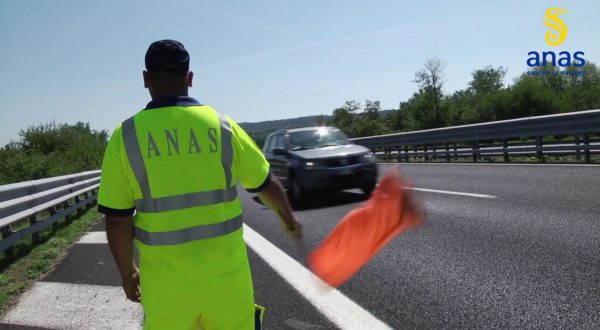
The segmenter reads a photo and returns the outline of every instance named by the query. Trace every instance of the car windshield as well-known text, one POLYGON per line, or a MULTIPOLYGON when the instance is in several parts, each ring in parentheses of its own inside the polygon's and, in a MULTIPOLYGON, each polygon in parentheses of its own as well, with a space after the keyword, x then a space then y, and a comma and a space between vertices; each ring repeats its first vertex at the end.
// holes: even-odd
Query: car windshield
POLYGON ((313 129, 294 132, 289 133, 290 141, 292 150, 301 150, 318 148, 330 146, 335 146, 349 144, 351 143, 343 132, 336 128, 322 127, 313 129))

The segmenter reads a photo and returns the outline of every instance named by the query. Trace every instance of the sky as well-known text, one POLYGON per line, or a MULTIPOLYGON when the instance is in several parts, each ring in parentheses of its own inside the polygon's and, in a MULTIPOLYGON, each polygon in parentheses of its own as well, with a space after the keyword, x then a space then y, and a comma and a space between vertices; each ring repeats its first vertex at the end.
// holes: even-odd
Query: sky
POLYGON ((92 129, 112 131, 117 124, 144 108, 150 97, 143 85, 144 55, 150 43, 162 39, 176 39, 184 44, 191 56, 190 69, 195 73, 190 95, 228 115, 238 122, 252 122, 331 113, 347 100, 380 100, 383 109, 397 108, 399 103, 408 99, 419 88, 411 80, 427 59, 436 57, 445 63, 444 93, 450 93, 467 87, 473 71, 488 65, 508 68, 504 83, 509 84, 527 69, 526 60, 528 51, 584 51, 586 60, 600 64, 600 1, 544 1, 540 0, 372 1, 345 0, 185 1, 133 1, 0 0, 0 146, 18 138, 18 132, 32 125, 51 122, 72 124, 78 121, 89 122, 92 129), (553 7, 565 8, 569 11, 560 17, 569 28, 566 41, 561 46, 551 47, 545 41, 545 11, 553 7))

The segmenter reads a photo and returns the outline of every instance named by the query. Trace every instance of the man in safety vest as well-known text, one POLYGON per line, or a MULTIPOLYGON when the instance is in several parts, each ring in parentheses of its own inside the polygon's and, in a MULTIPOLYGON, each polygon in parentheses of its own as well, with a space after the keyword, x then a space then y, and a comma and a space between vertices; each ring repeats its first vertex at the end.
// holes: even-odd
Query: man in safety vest
POLYGON ((257 193, 263 202, 277 213, 292 236, 299 237, 302 229, 293 214, 282 186, 275 176, 270 175, 269 164, 251 138, 233 120, 188 96, 188 87, 192 86, 193 73, 189 71, 189 55, 182 44, 173 40, 161 40, 151 44, 145 56, 144 86, 149 89, 152 100, 145 108, 119 125, 111 136, 104 155, 98 202, 100 211, 106 215, 106 230, 110 248, 122 277, 122 285, 128 299, 142 304, 145 314, 144 329, 255 329, 255 311, 252 282, 246 248, 242 235, 242 209, 236 186, 238 180, 248 191, 257 193), (133 242, 139 250, 140 270, 136 266, 133 257, 133 242))

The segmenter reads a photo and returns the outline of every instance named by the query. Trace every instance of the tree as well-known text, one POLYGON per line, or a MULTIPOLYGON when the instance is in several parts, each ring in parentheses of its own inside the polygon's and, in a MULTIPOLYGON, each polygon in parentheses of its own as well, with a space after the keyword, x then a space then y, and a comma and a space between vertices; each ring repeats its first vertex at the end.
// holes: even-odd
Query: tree
POLYGON ((557 69, 553 66, 550 63, 545 66, 541 66, 535 67, 533 71, 540 72, 544 72, 545 74, 538 75, 529 77, 534 79, 543 87, 551 90, 556 93, 560 93, 564 92, 567 87, 567 80, 564 75, 558 74, 562 71, 557 69))
POLYGON ((333 122, 351 136, 360 136, 378 134, 384 134, 395 131, 406 131, 427 129, 443 126, 451 126, 541 115, 596 109, 600 108, 600 69, 595 64, 588 61, 581 67, 570 66, 562 69, 552 66, 538 67, 531 71, 543 72, 536 76, 525 72, 510 85, 505 86, 503 80, 507 72, 507 68, 489 66, 473 71, 471 80, 466 88, 445 96, 443 90, 444 66, 437 58, 427 60, 423 69, 415 73, 414 82, 419 85, 419 90, 406 101, 400 102, 399 109, 391 113, 385 118, 379 118, 380 106, 378 102, 366 100, 363 113, 357 113, 360 108, 360 102, 350 101, 334 111, 333 122))
POLYGON ((104 151, 107 141, 108 135, 107 131, 99 131, 91 130, 88 123, 79 122, 73 125, 51 123, 33 126, 19 132, 20 140, 8 144, 0 150, 0 184, 30 180, 91 170, 100 168, 104 151))
POLYGON ((318 115, 315 121, 318 126, 324 126, 328 125, 328 119, 323 115, 318 115))
POLYGON ((275 130, 270 129, 269 130, 257 132, 256 131, 250 132, 248 132, 248 134, 253 140, 258 147, 261 148, 263 147, 267 136, 275 130))
POLYGON ((380 115, 381 108, 380 101, 375 101, 365 100, 365 104, 362 113, 355 119, 354 126, 354 133, 358 136, 368 136, 382 134, 388 131, 383 124, 383 120, 381 120, 380 115))
POLYGON ((350 101, 346 101, 343 106, 334 110, 333 114, 332 123, 338 128, 345 132, 348 136, 353 137, 357 136, 355 130, 355 116, 359 109, 360 110, 361 106, 360 102, 357 102, 354 100, 350 101))
POLYGON ((375 101, 365 100, 365 104, 363 110, 363 117, 371 121, 376 121, 380 119, 380 114, 381 108, 380 101, 375 101))
POLYGON ((495 68, 491 66, 486 66, 485 68, 476 70, 472 73, 472 79, 469 83, 469 89, 477 96, 486 95, 500 91, 503 87, 503 80, 505 75, 507 71, 502 67, 495 68))
POLYGON ((454 126, 463 124, 469 121, 468 117, 471 117, 474 112, 473 106, 475 102, 474 99, 474 95, 471 89, 467 88, 468 89, 459 90, 455 92, 444 100, 446 108, 448 109, 446 119, 446 123, 450 126, 454 126))
POLYGON ((503 112, 502 106, 502 93, 504 85, 503 80, 507 70, 502 67, 495 68, 491 66, 487 66, 473 71, 472 78, 467 89, 454 94, 453 97, 460 109, 453 107, 451 116, 451 120, 455 123, 458 118, 456 116, 460 111, 460 123, 474 123, 492 121, 502 119, 499 114, 503 112))
POLYGON ((559 113, 568 107, 562 94, 557 93, 551 89, 549 89, 539 77, 524 75, 517 80, 515 84, 511 89, 508 98, 506 113, 506 119, 511 118, 517 118, 543 115, 559 113))
POLYGON ((407 126, 407 118, 406 111, 401 111, 401 110, 407 102, 400 102, 399 105, 398 110, 393 111, 387 118, 388 126, 391 132, 396 131, 402 131, 406 130, 407 126))
POLYGON ((402 103, 399 111, 406 113, 406 126, 409 131, 427 129, 436 127, 432 112, 430 110, 432 101, 429 94, 422 90, 418 92, 414 93, 412 97, 406 102, 402 103))
POLYGON ((577 111, 593 109, 600 109, 600 68, 593 63, 587 62, 585 66, 581 67, 566 67, 564 77, 566 86, 565 97, 568 104, 572 106, 568 111, 577 111))
POLYGON ((440 124, 440 104, 443 96, 442 92, 443 82, 445 75, 444 69, 445 64, 435 57, 426 61, 423 69, 415 73, 415 77, 413 81, 419 85, 421 92, 427 94, 430 99, 431 99, 433 127, 438 127, 440 124))

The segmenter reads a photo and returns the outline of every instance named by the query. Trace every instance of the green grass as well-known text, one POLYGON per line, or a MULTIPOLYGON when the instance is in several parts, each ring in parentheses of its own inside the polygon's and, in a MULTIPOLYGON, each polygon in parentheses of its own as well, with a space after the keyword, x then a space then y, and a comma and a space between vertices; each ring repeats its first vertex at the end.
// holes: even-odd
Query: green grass
POLYGON ((56 264, 64 257, 69 246, 80 238, 93 224, 97 223, 101 215, 92 207, 79 217, 74 216, 72 224, 67 224, 65 220, 60 221, 58 230, 53 231, 51 226, 41 232, 41 244, 33 244, 31 238, 24 239, 15 246, 14 256, 12 258, 0 257, 0 315, 2 315, 14 304, 16 296, 25 291, 36 281, 51 271, 56 264))

